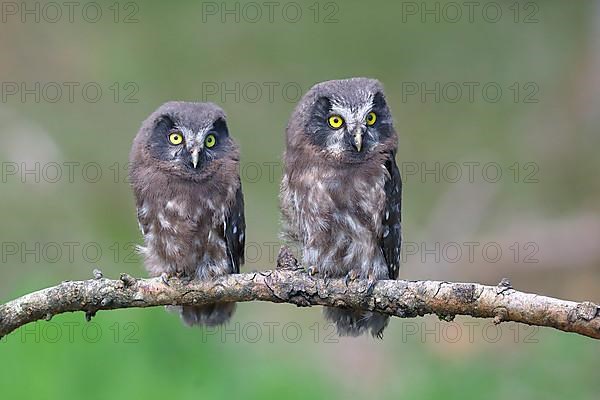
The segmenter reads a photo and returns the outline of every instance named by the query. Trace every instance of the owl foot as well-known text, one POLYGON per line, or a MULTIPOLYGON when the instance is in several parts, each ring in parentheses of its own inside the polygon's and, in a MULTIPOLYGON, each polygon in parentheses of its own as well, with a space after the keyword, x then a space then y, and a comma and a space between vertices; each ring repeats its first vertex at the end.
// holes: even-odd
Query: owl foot
POLYGON ((135 285, 137 280, 133 277, 128 274, 124 273, 121 273, 120 277, 120 281, 122 281, 124 285, 124 287, 131 287, 135 285))
POLYGON ((167 286, 170 286, 169 282, 170 276, 165 272, 163 272, 160 276, 162 283, 167 286))
POLYGON ((309 275, 309 276, 313 277, 314 276, 318 273, 317 267, 313 265, 314 266, 310 266, 307 271, 309 275))
POLYGON ((173 271, 169 272, 163 272, 160 276, 161 280, 166 286, 170 286, 169 281, 172 278, 176 278, 181 280, 185 283, 189 283, 194 278, 185 276, 183 271, 179 270, 175 270, 173 273, 173 271))
POLYGON ((350 282, 354 282, 356 280, 360 277, 360 272, 357 270, 352 269, 346 274, 345 278, 345 282, 346 286, 348 286, 350 282))
POLYGON ((329 285, 329 278, 327 274, 328 273, 323 273, 323 277, 322 278, 326 287, 327 286, 329 285))
POLYGON ((375 287, 377 283, 377 279, 371 276, 369 276, 368 279, 366 294, 370 296, 371 294, 372 296, 375 287))
POLYGON ((280 249, 277 259, 277 269, 289 269, 294 270, 298 269, 299 265, 297 260, 291 251, 288 247, 284 245, 280 249))

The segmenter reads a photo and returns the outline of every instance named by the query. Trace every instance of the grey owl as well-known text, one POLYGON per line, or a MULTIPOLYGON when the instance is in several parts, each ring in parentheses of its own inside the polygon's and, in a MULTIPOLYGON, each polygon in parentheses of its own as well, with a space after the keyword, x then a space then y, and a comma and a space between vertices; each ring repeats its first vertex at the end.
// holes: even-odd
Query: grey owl
MULTIPOLYGON (((160 107, 145 120, 134 140, 130 155, 130 180, 135 196, 138 220, 144 239, 144 245, 139 248, 145 259, 145 266, 152 276, 177 276, 189 279, 207 280, 220 276, 239 272, 240 266, 244 261, 245 224, 243 196, 239 174, 239 148, 229 135, 224 111, 212 103, 168 102, 160 107)), ((189 325, 219 325, 229 320, 235 308, 235 303, 219 303, 200 306, 186 306, 178 308, 185 323, 189 325)))
MULTIPOLYGON (((281 185, 280 200, 284 225, 283 237, 299 245, 304 265, 309 267, 309 271, 329 278, 368 279, 371 290, 378 279, 397 279, 399 273, 401 238, 401 178, 396 162, 397 138, 382 87, 377 80, 361 78, 320 82, 307 92, 296 107, 287 126, 287 145, 284 157, 284 175, 281 185)), ((356 336, 370 330, 372 335, 381 338, 390 318, 382 314, 335 308, 325 308, 325 317, 336 324, 338 334, 356 336)))

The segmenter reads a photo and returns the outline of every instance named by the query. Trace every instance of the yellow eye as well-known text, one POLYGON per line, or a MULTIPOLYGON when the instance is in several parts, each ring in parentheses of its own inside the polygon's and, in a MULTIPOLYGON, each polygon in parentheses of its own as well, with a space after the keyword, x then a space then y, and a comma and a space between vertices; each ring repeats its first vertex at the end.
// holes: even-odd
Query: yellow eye
POLYGON ((205 145, 207 148, 211 148, 215 146, 216 142, 216 137, 212 134, 210 134, 206 137, 205 141, 205 145))
POLYGON ((367 116, 366 118, 366 122, 368 126, 371 126, 375 124, 377 117, 375 113, 374 112, 370 112, 367 116))
POLYGON ((179 132, 173 132, 169 134, 169 142, 174 145, 178 145, 182 143, 183 141, 183 137, 181 133, 179 132))
POLYGON ((338 115, 333 115, 329 117, 328 122, 331 128, 335 129, 339 129, 344 123, 344 121, 342 117, 338 115))

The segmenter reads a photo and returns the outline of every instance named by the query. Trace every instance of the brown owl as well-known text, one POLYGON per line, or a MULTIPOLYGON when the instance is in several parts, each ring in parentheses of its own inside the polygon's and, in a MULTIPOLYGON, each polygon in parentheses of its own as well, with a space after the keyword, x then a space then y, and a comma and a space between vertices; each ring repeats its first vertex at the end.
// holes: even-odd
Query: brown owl
MULTIPOLYGON (((227 274, 238 273, 244 258, 245 226, 243 197, 239 173, 239 149, 229 134, 224 111, 215 105, 207 103, 168 102, 160 107, 146 119, 134 140, 130 155, 130 180, 135 196, 138 220, 144 239, 144 245, 139 248, 145 259, 145 266, 152 276, 178 276, 190 279, 207 280, 227 274)), ((235 303, 219 303, 200 306, 185 306, 180 308, 181 317, 187 325, 219 325, 229 320, 235 308, 235 303)))
MULTIPOLYGON (((304 265, 309 266, 309 272, 329 277, 344 277, 349 280, 360 278, 369 280, 370 291, 378 279, 397 279, 399 271, 401 239, 401 178, 396 162, 397 136, 392 123, 392 117, 381 86, 377 80, 361 78, 321 82, 309 90, 300 101, 292 115, 287 128, 287 145, 284 157, 285 164, 280 196, 284 225, 284 237, 299 244, 304 265)), ((373 336, 381 337, 390 317, 381 314, 347 309, 325 308, 325 317, 336 324, 339 335, 358 336, 369 329, 373 336)))

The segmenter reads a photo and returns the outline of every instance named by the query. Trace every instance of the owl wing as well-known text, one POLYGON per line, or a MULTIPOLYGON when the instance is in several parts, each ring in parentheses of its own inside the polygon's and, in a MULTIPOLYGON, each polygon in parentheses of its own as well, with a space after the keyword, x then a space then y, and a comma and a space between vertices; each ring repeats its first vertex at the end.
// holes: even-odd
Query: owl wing
POLYGON ((240 265, 244 263, 245 233, 245 225, 244 204, 241 183, 236 193, 235 199, 230 210, 225 223, 225 237, 228 255, 231 262, 233 273, 239 273, 240 269, 240 265))
POLYGON ((382 237, 380 243, 387 265, 390 279, 397 279, 399 274, 401 247, 402 236, 401 235, 401 205, 402 185, 401 176, 395 160, 395 152, 390 155, 385 165, 390 177, 386 180, 384 188, 386 196, 386 203, 382 217, 383 231, 382 237))

